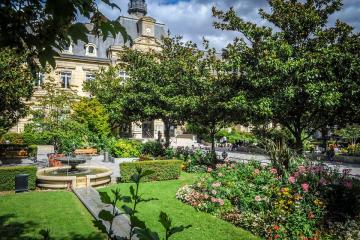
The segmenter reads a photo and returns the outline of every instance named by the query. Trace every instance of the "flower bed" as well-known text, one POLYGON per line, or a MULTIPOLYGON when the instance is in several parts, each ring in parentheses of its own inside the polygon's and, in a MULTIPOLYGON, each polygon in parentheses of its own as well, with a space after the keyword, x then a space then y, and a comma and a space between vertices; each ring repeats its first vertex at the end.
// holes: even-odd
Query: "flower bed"
POLYGON ((177 198, 200 210, 209 212, 267 239, 342 239, 359 239, 360 229, 359 225, 360 201, 360 186, 359 181, 352 179, 348 175, 350 171, 346 170, 341 174, 336 171, 321 165, 305 165, 295 166, 280 177, 276 169, 269 165, 262 165, 256 161, 248 164, 236 164, 232 163, 218 164, 215 169, 208 168, 208 173, 193 185, 180 188, 177 193, 177 198))

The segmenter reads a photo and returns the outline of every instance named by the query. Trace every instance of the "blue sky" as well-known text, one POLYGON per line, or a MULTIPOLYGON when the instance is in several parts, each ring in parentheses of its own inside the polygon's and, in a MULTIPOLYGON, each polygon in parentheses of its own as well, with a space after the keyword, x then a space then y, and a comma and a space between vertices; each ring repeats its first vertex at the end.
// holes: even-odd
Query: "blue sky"
MULTIPOLYGON (((234 7, 239 15, 245 19, 260 24, 264 25, 269 24, 258 16, 258 9, 263 8, 267 9, 268 5, 266 0, 177 0, 146 0, 148 7, 148 15, 167 25, 172 34, 184 36, 184 40, 191 40, 201 45, 203 36, 209 40, 211 44, 219 50, 224 47, 234 39, 238 34, 233 32, 217 30, 212 27, 212 22, 215 20, 212 16, 211 11, 212 5, 224 10, 234 7)), ((355 27, 356 31, 360 31, 360 0, 343 0, 344 5, 341 11, 331 17, 330 22, 333 23, 338 18, 346 22, 355 27)), ((130 0, 111 0, 120 6, 122 10, 121 14, 118 10, 100 5, 100 9, 104 12, 106 16, 112 19, 116 19, 120 15, 127 15, 127 5, 130 0)))

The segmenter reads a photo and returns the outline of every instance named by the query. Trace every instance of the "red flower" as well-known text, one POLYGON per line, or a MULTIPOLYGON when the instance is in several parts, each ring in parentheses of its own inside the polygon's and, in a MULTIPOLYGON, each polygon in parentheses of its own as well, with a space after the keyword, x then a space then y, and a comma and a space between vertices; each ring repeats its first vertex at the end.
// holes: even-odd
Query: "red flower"
POLYGON ((280 229, 280 226, 276 225, 274 225, 273 228, 276 232, 277 231, 280 229))
POLYGON ((280 238, 280 235, 276 234, 274 237, 274 239, 276 239, 280 238))

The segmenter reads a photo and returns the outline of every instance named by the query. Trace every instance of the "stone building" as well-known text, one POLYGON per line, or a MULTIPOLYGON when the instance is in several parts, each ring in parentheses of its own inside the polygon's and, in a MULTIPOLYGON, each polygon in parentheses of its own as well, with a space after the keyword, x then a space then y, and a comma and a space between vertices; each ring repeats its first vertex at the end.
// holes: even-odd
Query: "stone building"
MULTIPOLYGON (((83 82, 94 80, 94 73, 107 66, 117 64, 117 58, 118 54, 124 46, 130 47, 129 42, 125 43, 120 32, 115 38, 110 36, 104 40, 101 36, 97 36, 88 34, 88 43, 80 41, 72 44, 66 49, 59 53, 59 57, 56 57, 56 67, 48 74, 39 74, 37 81, 35 82, 36 90, 35 88, 34 98, 45 93, 40 86, 50 78, 55 79, 61 88, 69 88, 76 91, 79 96, 89 96, 89 93, 83 91, 83 82)), ((147 16, 147 6, 144 0, 130 0, 128 7, 129 16, 120 16, 117 20, 125 27, 128 34, 133 41, 132 48, 143 51, 151 49, 160 49, 159 46, 162 36, 167 35, 167 27, 162 23, 157 22, 154 18, 147 16)), ((164 126, 161 120, 139 123, 133 123, 131 127, 131 134, 133 138, 140 139, 158 138, 158 131, 163 137, 164 126)), ((11 131, 18 132, 22 132, 26 123, 30 120, 28 119, 21 119, 11 131)), ((129 77, 124 71, 120 71, 119 76, 125 79, 129 77)), ((92 24, 86 24, 86 27, 91 30, 92 24)), ((175 135, 175 128, 172 128, 172 135, 175 135)))

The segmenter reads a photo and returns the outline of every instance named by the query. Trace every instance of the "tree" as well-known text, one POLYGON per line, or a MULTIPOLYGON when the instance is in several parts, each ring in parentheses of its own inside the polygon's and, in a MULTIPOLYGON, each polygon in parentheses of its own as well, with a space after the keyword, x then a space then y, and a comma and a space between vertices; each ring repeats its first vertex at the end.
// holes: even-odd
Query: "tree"
POLYGON ((215 137, 216 133, 229 124, 233 122, 243 123, 246 116, 246 102, 241 102, 239 98, 235 103, 233 99, 237 95, 235 89, 238 89, 237 83, 229 72, 228 66, 221 58, 214 49, 209 48, 207 41, 204 41, 205 51, 203 56, 197 63, 196 69, 199 71, 198 77, 193 80, 191 92, 192 107, 190 122, 193 129, 196 129, 203 134, 207 133, 211 141, 211 146, 212 152, 215 152, 215 137))
POLYGON ((11 128, 19 119, 27 115, 28 105, 27 107, 26 102, 32 96, 32 82, 33 81, 31 73, 24 65, 26 62, 27 55, 17 55, 14 50, 5 48, 0 50, 0 135, 1 135, 11 128))
POLYGON ((360 126, 358 125, 352 124, 354 125, 349 125, 344 128, 340 129, 336 131, 335 130, 335 134, 339 135, 342 139, 349 141, 351 145, 355 145, 358 139, 360 139, 360 126))
POLYGON ((83 98, 78 102, 74 103, 72 106, 72 111, 71 118, 76 121, 83 124, 87 125, 88 129, 99 137, 99 138, 108 136, 110 133, 109 120, 109 116, 104 108, 99 101, 95 98, 83 98))
POLYGON ((32 52, 28 56, 28 62, 32 68, 37 65, 34 59, 38 59, 43 67, 48 62, 55 67, 55 62, 54 58, 57 54, 56 50, 62 50, 68 47, 72 41, 74 42, 81 40, 88 43, 87 34, 91 32, 81 23, 75 23, 80 16, 94 24, 93 33, 101 35, 105 38, 110 34, 114 37, 120 31, 126 41, 129 39, 124 27, 117 21, 111 21, 102 14, 99 9, 99 2, 114 8, 120 9, 117 5, 108 0, 95 1, 93 0, 71 1, 61 0, 31 0, 27 1, 19 0, 14 0, 10 1, 2 1, 0 7, 0 48, 7 47, 16 49, 20 52, 32 52))
POLYGON ((354 116, 355 106, 359 99, 359 52, 360 42, 358 33, 353 33, 353 28, 337 20, 335 27, 327 27, 329 16, 340 9, 342 4, 341 0, 309 0, 305 1, 269 0, 271 13, 260 9, 259 13, 262 18, 273 24, 277 28, 267 27, 260 27, 253 23, 245 21, 236 15, 235 11, 231 9, 227 12, 220 11, 214 8, 212 13, 220 20, 213 25, 218 29, 238 31, 241 35, 231 44, 226 49, 225 59, 232 68, 232 74, 241 83, 237 99, 249 101, 253 123, 263 123, 272 122, 276 124, 280 124, 291 132, 295 139, 295 148, 301 153, 303 148, 303 132, 310 136, 315 130, 337 123, 340 119, 349 121, 350 116, 354 116))
POLYGON ((195 67, 202 54, 192 42, 183 43, 180 36, 172 38, 168 37, 163 39, 161 46, 161 51, 151 50, 147 52, 141 52, 128 48, 120 55, 120 60, 124 63, 118 66, 129 74, 130 78, 123 82, 123 92, 120 94, 123 102, 122 107, 122 111, 131 118, 132 121, 142 121, 160 119, 164 122, 165 147, 170 145, 170 132, 171 126, 182 124, 187 118, 193 103, 191 95, 194 80, 197 76, 198 72, 195 67))
POLYGON ((108 114, 111 131, 114 132, 117 130, 126 129, 131 123, 133 113, 129 113, 125 111, 125 102, 123 98, 125 92, 125 86, 123 83, 124 79, 120 78, 119 74, 119 70, 118 66, 111 66, 106 69, 101 69, 100 72, 95 75, 95 79, 91 81, 86 82, 84 86, 85 90, 90 92, 94 96, 95 96, 105 109, 107 114, 108 114))

